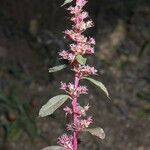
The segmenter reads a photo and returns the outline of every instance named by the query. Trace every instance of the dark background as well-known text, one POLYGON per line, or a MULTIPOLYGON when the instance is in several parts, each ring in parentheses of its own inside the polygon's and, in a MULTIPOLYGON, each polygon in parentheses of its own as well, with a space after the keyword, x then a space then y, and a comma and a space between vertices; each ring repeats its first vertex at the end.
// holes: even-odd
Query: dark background
MULTIPOLYGON (((38 150, 49 145, 56 145, 57 137, 64 133, 65 123, 69 121, 64 119, 63 107, 56 111, 52 116, 44 118, 38 118, 38 112, 42 105, 50 98, 63 92, 58 90, 60 81, 73 81, 73 74, 67 69, 58 73, 50 74, 47 72, 49 67, 57 65, 61 63, 58 58, 58 52, 62 50, 66 47, 68 41, 64 37, 63 31, 70 27, 69 16, 65 9, 60 7, 64 0, 0 0, 0 150, 38 150)), ((85 32, 89 36, 94 36, 96 39, 95 55, 92 57, 88 57, 88 64, 95 66, 98 70, 100 75, 95 78, 104 83, 107 87, 111 97, 111 102, 106 98, 103 93, 89 85, 89 95, 80 98, 81 105, 89 103, 91 107, 89 113, 93 115, 94 119, 93 126, 100 126, 105 130, 106 138, 102 141, 87 134, 81 134, 79 149, 84 150, 150 150, 150 81, 150 0, 90 0, 86 8, 95 23, 95 27, 85 32)))

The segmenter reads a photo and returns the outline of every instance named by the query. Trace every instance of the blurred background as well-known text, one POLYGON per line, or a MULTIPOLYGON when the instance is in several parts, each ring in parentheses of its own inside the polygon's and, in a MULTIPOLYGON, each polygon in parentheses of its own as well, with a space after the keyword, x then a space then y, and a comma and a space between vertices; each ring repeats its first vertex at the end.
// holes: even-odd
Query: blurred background
MULTIPOLYGON (((38 150, 49 145, 56 145, 57 139, 64 131, 67 120, 64 119, 64 113, 60 107, 53 115, 45 118, 38 118, 38 112, 42 105, 50 98, 62 92, 58 90, 60 81, 69 81, 73 80, 73 74, 67 69, 57 73, 51 74, 48 73, 48 68, 62 63, 58 60, 58 52, 62 50, 66 47, 68 41, 64 37, 63 31, 67 28, 70 28, 69 16, 65 9, 60 7, 64 0, 1 0, 0 3, 0 150, 38 150)), ((90 0, 86 8, 95 23, 95 27, 87 31, 86 35, 95 37, 97 43, 95 49, 95 57, 88 57, 88 63, 94 66, 98 69, 100 76, 95 77, 107 86, 112 100, 109 100, 98 90, 92 87, 90 84, 86 83, 89 88, 89 96, 85 96, 81 97, 81 104, 85 104, 90 103, 91 107, 89 113, 93 115, 94 119, 93 126, 100 126, 105 130, 106 138, 102 141, 87 134, 81 134, 79 149, 84 150, 150 150, 150 0, 90 0)))

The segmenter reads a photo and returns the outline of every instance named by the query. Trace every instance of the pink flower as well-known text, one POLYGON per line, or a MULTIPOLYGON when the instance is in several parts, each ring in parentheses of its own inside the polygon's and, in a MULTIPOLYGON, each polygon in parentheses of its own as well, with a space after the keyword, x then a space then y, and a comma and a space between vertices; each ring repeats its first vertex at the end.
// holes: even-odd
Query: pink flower
POLYGON ((84 119, 78 120, 78 121, 75 125, 74 123, 74 127, 77 131, 81 131, 89 126, 92 122, 92 117, 91 116, 86 119, 84 119))
MULTIPOLYGON (((72 6, 68 8, 68 9, 72 15, 71 20, 73 22, 72 29, 64 31, 64 32, 68 38, 72 40, 75 43, 70 44, 70 50, 68 51, 63 51, 58 54, 62 57, 60 58, 63 59, 69 60, 70 64, 70 65, 75 73, 75 82, 74 84, 70 83, 65 83, 61 82, 60 90, 61 89, 63 90, 71 97, 72 101, 72 108, 71 108, 67 106, 64 108, 65 114, 66 117, 69 113, 71 116, 71 113, 73 118, 73 122, 67 125, 67 129, 73 131, 71 132, 77 133, 83 130, 89 126, 92 122, 92 117, 90 116, 86 118, 86 113, 89 109, 89 105, 87 105, 83 107, 80 106, 77 99, 81 94, 87 94, 88 90, 86 86, 79 86, 78 84, 80 79, 87 76, 92 75, 97 73, 97 70, 93 67, 91 67, 87 65, 82 65, 76 60, 76 56, 78 55, 93 54, 94 52, 94 48, 95 42, 94 38, 90 37, 86 37, 82 34, 86 29, 91 27, 94 25, 93 24, 92 20, 87 20, 85 19, 89 16, 87 12, 82 10, 83 6, 87 3, 87 0, 76 0, 76 6, 72 7, 72 6)), ((65 134, 58 138, 58 144, 59 144, 65 148, 66 150, 70 150, 77 149, 77 143, 76 145, 77 137, 78 136, 69 136, 65 134)))
POLYGON ((94 48, 89 45, 88 45, 85 43, 79 43, 77 44, 72 44, 70 45, 71 51, 72 51, 76 54, 75 55, 81 54, 82 55, 86 53, 89 54, 93 54, 94 52, 94 48))
POLYGON ((83 127, 86 128, 93 122, 92 117, 92 116, 88 117, 87 119, 81 120, 81 126, 85 126, 83 127))
POLYGON ((61 86, 60 89, 65 90, 67 89, 67 87, 66 83, 61 82, 61 86))
POLYGON ((69 136, 65 134, 62 135, 62 136, 58 138, 58 142, 56 142, 67 150, 73 150, 73 146, 72 142, 73 138, 72 136, 69 136))
POLYGON ((94 26, 93 22, 94 21, 90 20, 86 22, 86 29, 94 26))
POLYGON ((85 36, 80 33, 76 32, 72 30, 67 30, 63 32, 68 36, 68 37, 74 41, 78 42, 79 43, 86 43, 87 42, 87 38, 85 37, 83 37, 85 36))
POLYGON ((73 131, 74 130, 73 123, 69 124, 67 124, 66 127, 68 131, 73 131))
POLYGON ((61 59, 65 59, 71 61, 69 62, 73 62, 75 59, 75 55, 74 54, 67 51, 63 51, 58 54, 61 56, 61 59))
POLYGON ((77 24, 72 27, 74 28, 76 28, 74 29, 80 31, 78 32, 83 32, 88 28, 93 27, 93 22, 91 20, 86 22, 83 21, 79 23, 77 23, 77 24))
POLYGON ((75 89, 74 84, 70 83, 68 85, 68 91, 73 92, 75 89))
POLYGON ((77 115, 78 113, 78 117, 85 116, 86 116, 86 112, 89 108, 89 105, 82 107, 80 105, 76 106, 76 109, 74 110, 77 115))
POLYGON ((90 106, 88 105, 87 105, 83 107, 79 106, 81 107, 80 110, 80 114, 84 116, 86 116, 86 110, 87 112, 90 106))
POLYGON ((77 35, 77 33, 76 33, 72 30, 66 30, 64 33, 70 38, 73 40, 74 40, 77 35))
POLYGON ((75 123, 67 124, 67 129, 73 131, 74 130, 80 132, 78 131, 82 131, 89 126, 92 122, 93 121, 91 116, 86 119, 77 119, 75 123))
POLYGON ((75 41, 78 43, 86 43, 87 41, 87 36, 86 38, 83 34, 82 36, 79 32, 79 34, 76 34, 75 41))
POLYGON ((67 106, 63 109, 65 112, 65 116, 69 115, 67 114, 72 114, 73 112, 73 110, 67 106))
POLYGON ((81 22, 86 18, 88 17, 88 13, 87 12, 83 12, 79 14, 78 12, 78 15, 72 17, 71 20, 72 21, 76 24, 81 22))
POLYGON ((83 44, 71 44, 70 47, 71 49, 76 55, 81 54, 85 54, 86 50, 83 44))
POLYGON ((86 86, 79 86, 79 87, 75 89, 74 85, 70 83, 68 84, 61 82, 61 87, 59 88, 65 91, 72 97, 79 97, 79 95, 83 94, 87 94, 87 92, 88 90, 86 86))
POLYGON ((68 84, 61 82, 61 86, 60 89, 65 90, 68 94, 72 95, 75 90, 74 85, 70 83, 68 84))
POLYGON ((94 52, 94 48, 92 46, 88 45, 84 45, 84 48, 87 54, 93 54, 94 52))
POLYGON ((77 14, 81 12, 81 8, 77 6, 73 7, 72 6, 67 9, 68 10, 69 10, 71 14, 77 14))
POLYGON ((88 89, 87 88, 86 86, 79 86, 76 90, 78 95, 83 94, 87 94, 88 89))
POLYGON ((77 0, 76 4, 78 4, 76 5, 82 7, 88 2, 86 0, 77 0))
POLYGON ((89 38, 89 39, 88 43, 94 45, 95 45, 95 41, 94 38, 89 38))
POLYGON ((73 69, 78 77, 80 78, 94 74, 96 74, 97 70, 93 67, 91 67, 87 65, 79 65, 78 67, 74 67, 74 69, 73 69))

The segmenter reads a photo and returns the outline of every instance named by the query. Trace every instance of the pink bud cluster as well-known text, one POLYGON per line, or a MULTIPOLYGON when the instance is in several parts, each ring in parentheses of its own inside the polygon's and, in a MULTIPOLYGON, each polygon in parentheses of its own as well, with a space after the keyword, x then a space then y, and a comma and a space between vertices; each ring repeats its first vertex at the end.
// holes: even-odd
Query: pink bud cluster
POLYGON ((82 94, 87 94, 88 89, 87 88, 86 86, 80 86, 77 88, 74 87, 74 84, 68 83, 70 84, 68 84, 61 82, 61 87, 59 88, 65 91, 65 92, 69 94, 72 98, 74 97, 78 97, 82 94))
POLYGON ((78 114, 78 118, 82 116, 86 116, 86 111, 88 111, 89 107, 89 105, 87 105, 83 107, 81 107, 78 103, 78 107, 77 105, 74 111, 73 110, 73 109, 68 107, 67 105, 64 109, 66 116, 69 114, 73 114, 74 113, 78 114))
POLYGON ((93 26, 93 22, 90 20, 86 21, 84 20, 88 17, 88 13, 82 10, 83 6, 88 2, 85 0, 80 1, 78 0, 76 2, 76 6, 74 7, 69 7, 68 9, 73 16, 72 15, 71 20, 74 24, 72 25, 72 29, 68 30, 67 29, 64 33, 68 36, 67 37, 71 39, 75 42, 74 44, 70 44, 70 51, 64 51, 64 50, 61 52, 59 54, 61 58, 61 59, 65 59, 70 60, 68 61, 72 63, 74 62, 77 55, 92 54, 94 53, 94 49, 95 41, 93 38, 89 37, 88 38, 86 37, 82 34, 86 29, 91 27, 93 26))
POLYGON ((67 105, 64 109, 66 116, 69 114, 77 113, 75 114, 77 114, 77 118, 76 122, 68 124, 67 125, 67 129, 73 131, 74 131, 74 130, 79 132, 80 131, 81 131, 89 126, 92 122, 92 118, 91 116, 86 118, 87 119, 83 119, 80 117, 85 116, 86 116, 86 111, 88 111, 89 107, 89 105, 82 107, 78 105, 78 107, 77 105, 74 111, 73 110, 73 109, 68 107, 67 105))
POLYGON ((72 111, 74 110, 68 107, 64 108, 64 109, 66 113, 67 116, 67 114, 71 114, 75 113, 77 114, 77 118, 76 122, 68 124, 67 125, 67 129, 72 131, 76 131, 78 132, 82 131, 89 126, 92 122, 92 116, 83 119, 84 116, 85 118, 86 114, 86 110, 87 112, 89 108, 89 105, 82 107, 78 105, 78 107, 77 105, 74 111, 72 111))
POLYGON ((91 67, 87 65, 82 65, 78 64, 80 65, 74 67, 73 70, 74 71, 75 71, 77 77, 81 78, 87 76, 94 74, 98 73, 97 72, 97 70, 93 67, 91 67))
POLYGON ((78 132, 82 131, 89 126, 92 122, 92 116, 91 116, 86 119, 78 119, 75 123, 67 124, 67 129, 69 130, 74 131, 74 130, 78 132))
POLYGON ((78 55, 92 54, 94 53, 94 49, 95 41, 92 37, 86 37, 82 34, 86 29, 91 27, 93 26, 93 22, 91 20, 87 20, 88 16, 87 12, 83 11, 83 6, 88 2, 85 0, 76 0, 76 5, 74 6, 69 7, 68 9, 72 15, 71 20, 73 22, 72 29, 68 30, 64 32, 68 38, 75 42, 69 45, 70 49, 66 51, 67 50, 63 50, 63 51, 59 53, 61 59, 64 59, 69 61, 71 68, 75 73, 75 80, 74 84, 61 82, 61 84, 60 89, 64 90, 70 97, 72 101, 72 107, 65 106, 64 110, 65 112, 65 116, 72 115, 74 121, 68 124, 67 125, 67 130, 69 130, 73 132, 73 136, 69 136, 65 134, 58 138, 58 143, 62 146, 67 150, 77 150, 77 146, 78 142, 77 140, 78 136, 78 133, 82 131, 89 126, 92 122, 92 116, 86 116, 86 112, 88 111, 89 107, 89 105, 88 105, 81 107, 78 102, 77 99, 81 94, 87 94, 88 90, 86 86, 80 86, 78 85, 80 80, 84 77, 95 74, 98 72, 95 68, 85 64, 80 64, 76 59, 78 55))
POLYGON ((58 144, 62 146, 67 150, 73 150, 73 143, 72 145, 73 136, 69 136, 65 134, 62 135, 62 136, 58 138, 58 144))

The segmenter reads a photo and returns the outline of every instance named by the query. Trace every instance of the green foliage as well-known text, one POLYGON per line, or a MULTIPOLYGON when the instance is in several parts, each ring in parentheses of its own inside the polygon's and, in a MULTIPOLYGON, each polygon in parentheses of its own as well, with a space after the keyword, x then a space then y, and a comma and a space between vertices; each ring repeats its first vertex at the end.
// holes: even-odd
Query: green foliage
POLYGON ((22 131, 19 125, 18 121, 14 121, 16 122, 13 122, 9 124, 8 133, 8 138, 16 141, 17 140, 20 138, 22 131))
POLYGON ((72 2, 74 0, 65 0, 63 4, 62 3, 61 7, 67 4, 72 2))
POLYGON ((9 138, 13 140, 16 140, 20 138, 22 131, 25 131, 28 135, 31 141, 34 141, 35 138, 38 134, 38 130, 36 126, 36 121, 34 115, 34 114, 31 110, 30 102, 28 101, 21 102, 18 98, 14 95, 13 94, 7 97, 6 97, 1 94, 0 95, 0 115, 3 116, 3 119, 0 119, 0 127, 1 125, 4 126, 6 128, 5 133, 6 131, 7 138, 9 138))
POLYGON ((57 66, 54 67, 50 68, 49 67, 49 71, 50 73, 59 71, 67 67, 65 66, 67 65, 61 65, 57 66))
POLYGON ((148 108, 143 108, 139 110, 136 114, 136 116, 140 117, 140 118, 145 116, 149 114, 150 114, 150 107, 148 108))
POLYGON ((109 98, 109 94, 107 89, 103 83, 96 80, 88 77, 84 77, 83 79, 87 79, 88 80, 98 87, 105 93, 108 98, 109 98))
POLYGON ((95 127, 97 128, 90 128, 83 130, 87 132, 88 132, 94 136, 99 137, 97 138, 104 139, 105 138, 105 134, 104 130, 100 127, 95 127))
POLYGON ((69 97, 68 95, 58 95, 52 98, 43 106, 42 107, 40 110, 39 115, 40 117, 44 117, 50 115, 64 103, 69 97))
POLYGON ((42 149, 43 150, 66 150, 62 147, 58 146, 49 146, 42 149))
POLYGON ((78 55, 77 54, 76 59, 80 64, 85 65, 87 60, 87 59, 82 56, 82 55, 78 55))

